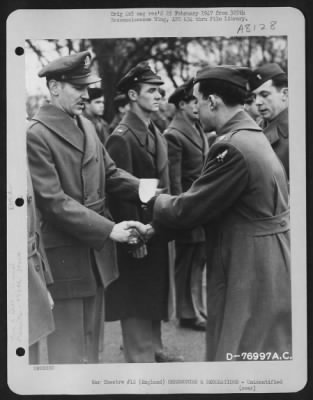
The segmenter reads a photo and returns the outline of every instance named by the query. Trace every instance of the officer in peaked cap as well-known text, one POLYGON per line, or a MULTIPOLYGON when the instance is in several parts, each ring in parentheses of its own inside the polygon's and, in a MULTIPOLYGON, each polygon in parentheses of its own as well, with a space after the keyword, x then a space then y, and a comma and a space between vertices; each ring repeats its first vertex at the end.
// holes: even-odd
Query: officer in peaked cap
POLYGON ((190 228, 204 224, 206 234, 207 263, 210 271, 207 280, 207 361, 227 361, 227 354, 241 354, 247 352, 287 351, 291 355, 291 305, 290 270, 290 242, 288 184, 283 167, 261 129, 242 109, 247 93, 249 71, 237 67, 219 66, 204 69, 197 74, 194 93, 198 100, 199 114, 204 129, 214 129, 217 133, 217 138, 209 152, 200 176, 187 191, 177 196, 161 194, 153 199, 148 206, 153 209, 153 228, 190 228))
POLYGON ((178 105, 179 101, 183 100, 185 101, 189 101, 193 99, 195 99, 195 97, 193 94, 193 79, 191 79, 174 90, 174 91, 170 96, 168 100, 168 102, 173 104, 176 106, 178 105))
POLYGON ((89 85, 100 81, 102 79, 97 76, 92 74, 91 68, 91 54, 87 51, 77 53, 67 56, 61 57, 51 62, 41 69, 38 74, 39 77, 44 77, 48 80, 54 79, 58 81, 71 82, 69 83, 80 85, 89 85))
POLYGON ((142 83, 158 85, 163 85, 164 83, 159 75, 158 75, 152 70, 147 62, 143 61, 131 69, 129 71, 117 84, 117 88, 120 92, 125 93, 131 88, 135 85, 142 83))
MULTIPOLYGON (((107 304, 106 317, 109 321, 120 320, 123 337, 124 356, 127 362, 143 362, 182 361, 177 356, 165 351, 162 346, 161 331, 161 321, 170 318, 173 307, 173 288, 174 274, 173 265, 169 265, 167 240, 159 234, 140 249, 146 256, 140 260, 137 259, 137 252, 127 252, 123 247, 118 247, 118 254, 120 277, 109 286, 106 295, 107 304)), ((126 114, 110 136, 106 144, 108 152, 119 167, 126 170, 139 178, 159 179, 159 187, 169 190, 168 162, 166 141, 155 125, 151 120, 152 113, 158 110, 161 97, 159 90, 164 81, 149 67, 148 63, 143 62, 131 69, 118 83, 118 90, 124 93, 128 96, 130 107, 126 114)), ((130 201, 126 202, 122 201, 110 201, 110 209, 114 218, 118 221, 126 218, 137 219, 145 223, 150 222, 150 217, 141 206, 130 201)))
POLYGON ((88 85, 97 82, 100 78, 92 74, 90 67, 90 55, 87 51, 57 59, 46 66, 38 74, 46 78, 52 102, 41 107, 30 123, 27 134, 27 145, 29 162, 37 204, 41 213, 43 229, 43 241, 54 281, 50 289, 55 305, 54 310, 55 330, 48 338, 48 354, 51 364, 64 363, 70 364, 99 362, 99 351, 103 346, 104 300, 104 289, 119 276, 115 254, 115 242, 127 243, 131 235, 131 227, 141 227, 140 223, 124 221, 116 224, 112 221, 105 199, 110 191, 120 199, 131 199, 139 202, 138 193, 139 180, 122 170, 118 170, 98 138, 93 124, 82 116, 85 103, 88 99, 88 85))
POLYGON ((289 179, 289 133, 288 110, 288 80, 286 74, 277 63, 270 63, 255 69, 250 79, 250 86, 256 96, 256 105, 264 121, 263 125, 264 133, 270 142, 275 152, 283 164, 289 179))
MULTIPOLYGON (((170 96, 168 101, 175 105, 176 112, 173 119, 164 133, 168 146, 171 190, 172 195, 178 195, 189 189, 192 184, 200 175, 208 149, 207 140, 199 121, 197 98, 193 95, 193 78, 177 88, 170 96)), ((201 226, 181 231, 175 239, 176 256, 175 261, 176 307, 176 313, 181 327, 201 331, 206 331, 206 310, 203 293, 203 273, 206 260, 205 233, 201 226)))

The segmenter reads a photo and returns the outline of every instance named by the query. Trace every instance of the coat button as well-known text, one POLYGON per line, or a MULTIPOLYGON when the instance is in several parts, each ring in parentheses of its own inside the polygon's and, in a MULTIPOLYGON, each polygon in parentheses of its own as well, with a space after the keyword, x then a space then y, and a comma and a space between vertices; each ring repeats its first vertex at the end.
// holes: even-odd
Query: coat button
POLYGON ((98 157, 96 157, 96 162, 98 162, 98 157))
POLYGON ((280 224, 282 227, 286 226, 286 221, 281 221, 280 224))
POLYGON ((37 265, 36 264, 35 269, 38 273, 40 271, 40 267, 41 266, 37 265))
POLYGON ((30 195, 28 196, 27 197, 27 202, 30 203, 31 203, 32 199, 32 196, 30 195))

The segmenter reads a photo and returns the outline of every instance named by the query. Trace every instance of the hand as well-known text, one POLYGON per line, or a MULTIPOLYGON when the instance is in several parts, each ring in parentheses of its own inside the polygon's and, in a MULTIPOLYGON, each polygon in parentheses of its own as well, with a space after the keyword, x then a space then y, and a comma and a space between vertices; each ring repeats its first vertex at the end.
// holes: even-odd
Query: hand
POLYGON ((135 221, 125 221, 115 224, 109 236, 111 240, 122 243, 128 243, 134 233, 132 229, 136 223, 135 221))
POLYGON ((145 234, 144 232, 143 237, 145 241, 146 242, 151 239, 151 238, 155 233, 155 231, 153 227, 151 226, 153 225, 148 224, 144 226, 146 227, 146 229, 145 234))
POLYGON ((147 247, 144 243, 143 245, 134 250, 130 251, 132 257, 139 259, 144 257, 148 254, 147 247))

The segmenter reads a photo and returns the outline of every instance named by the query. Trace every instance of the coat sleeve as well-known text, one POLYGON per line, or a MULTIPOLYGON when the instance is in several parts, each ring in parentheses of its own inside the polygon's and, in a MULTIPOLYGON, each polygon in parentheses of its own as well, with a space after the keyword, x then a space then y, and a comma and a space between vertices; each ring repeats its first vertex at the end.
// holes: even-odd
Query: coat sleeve
POLYGON ((164 194, 157 197, 154 204, 153 213, 154 223, 156 227, 160 227, 165 226, 169 228, 191 228, 205 224, 219 216, 235 202, 246 187, 249 179, 249 174, 245 159, 241 153, 234 147, 230 144, 213 145, 201 175, 193 184, 188 191, 178 196, 172 196, 164 194))
POLYGON ((170 190, 171 194, 176 195, 181 194, 183 190, 182 189, 182 162, 183 150, 182 145, 177 136, 169 131, 164 135, 167 141, 168 145, 169 168, 170 182, 170 190))
POLYGON ((86 245, 97 249, 101 249, 108 238, 114 226, 114 222, 89 209, 65 193, 62 188, 57 170, 50 149, 43 136, 35 133, 30 130, 27 134, 27 148, 30 168, 37 205, 45 218, 60 229, 64 231, 78 239, 86 245))

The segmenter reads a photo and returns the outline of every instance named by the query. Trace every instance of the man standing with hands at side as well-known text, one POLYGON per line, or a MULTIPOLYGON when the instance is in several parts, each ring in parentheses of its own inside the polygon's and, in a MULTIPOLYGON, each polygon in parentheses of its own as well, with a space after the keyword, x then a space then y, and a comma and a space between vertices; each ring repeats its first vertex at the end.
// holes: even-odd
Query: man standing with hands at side
MULTIPOLYGON (((138 260, 135 253, 130 253, 123 245, 118 245, 118 263, 120 271, 120 277, 109 286, 107 294, 107 306, 106 313, 108 321, 121 320, 121 325, 123 337, 124 355, 127 362, 159 362, 180 361, 182 359, 163 350, 161 336, 161 321, 169 318, 172 311, 174 280, 174 273, 169 267, 167 239, 157 234, 141 249, 146 256, 138 260)), ((151 114, 158 109, 161 96, 158 89, 163 83, 162 79, 153 71, 146 62, 142 62, 131 69, 119 82, 117 89, 127 95, 129 99, 130 109, 110 137, 107 143, 107 149, 117 166, 126 170, 139 178, 151 179, 158 179, 160 188, 169 189, 168 163, 166 142, 155 126, 151 121, 151 114)), ((150 222, 151 215, 147 215, 146 211, 139 206, 123 199, 117 201, 113 198, 109 205, 115 220, 134 219, 146 223, 150 222)))
POLYGON ((88 98, 87 85, 100 81, 99 77, 93 75, 90 68, 90 55, 88 51, 55 59, 44 67, 38 75, 46 78, 52 104, 42 106, 31 121, 27 133, 27 150, 37 205, 41 214, 41 225, 44 245, 54 281, 50 289, 55 304, 53 312, 55 321, 55 330, 48 338, 49 362, 54 363, 97 363, 103 342, 104 310, 104 291, 108 284, 118 277, 116 258, 115 242, 127 243, 131 238, 131 228, 142 227, 138 222, 125 221, 115 224, 106 206, 106 193, 131 201, 139 201, 138 194, 139 180, 116 167, 98 138, 94 127, 90 121, 82 117, 84 105, 88 98))
POLYGON ((204 225, 206 230, 207 257, 210 262, 207 284, 207 361, 244 360, 244 353, 265 353, 291 356, 291 293, 290 270, 290 227, 288 184, 283 167, 260 128, 243 110, 248 88, 249 69, 227 66, 216 66, 199 71, 196 77, 195 94, 198 100, 200 119, 205 130, 216 130, 217 138, 210 150, 201 175, 192 185, 188 191, 177 196, 163 194, 153 198, 148 206, 153 209, 154 227, 189 228, 204 225))
POLYGON ((287 175, 289 180, 289 133, 288 110, 288 79, 286 74, 278 64, 270 63, 253 70, 253 74, 250 79, 250 83, 251 89, 256 96, 256 105, 260 114, 263 118, 264 122, 262 127, 265 135, 268 139, 278 157, 284 166, 287 175))
MULTIPOLYGON (((189 81, 176 89, 169 98, 168 102, 175 105, 176 111, 173 119, 164 134, 168 144, 171 195, 178 195, 188 190, 195 179, 199 177, 208 151, 208 143, 199 121, 197 100, 193 93, 193 82, 189 81)), ((203 273, 206 259, 205 250, 205 234, 203 228, 199 226, 191 230, 183 230, 175 236, 175 265, 176 313, 182 327, 203 331, 206 329, 206 310, 203 297, 203 273)))

